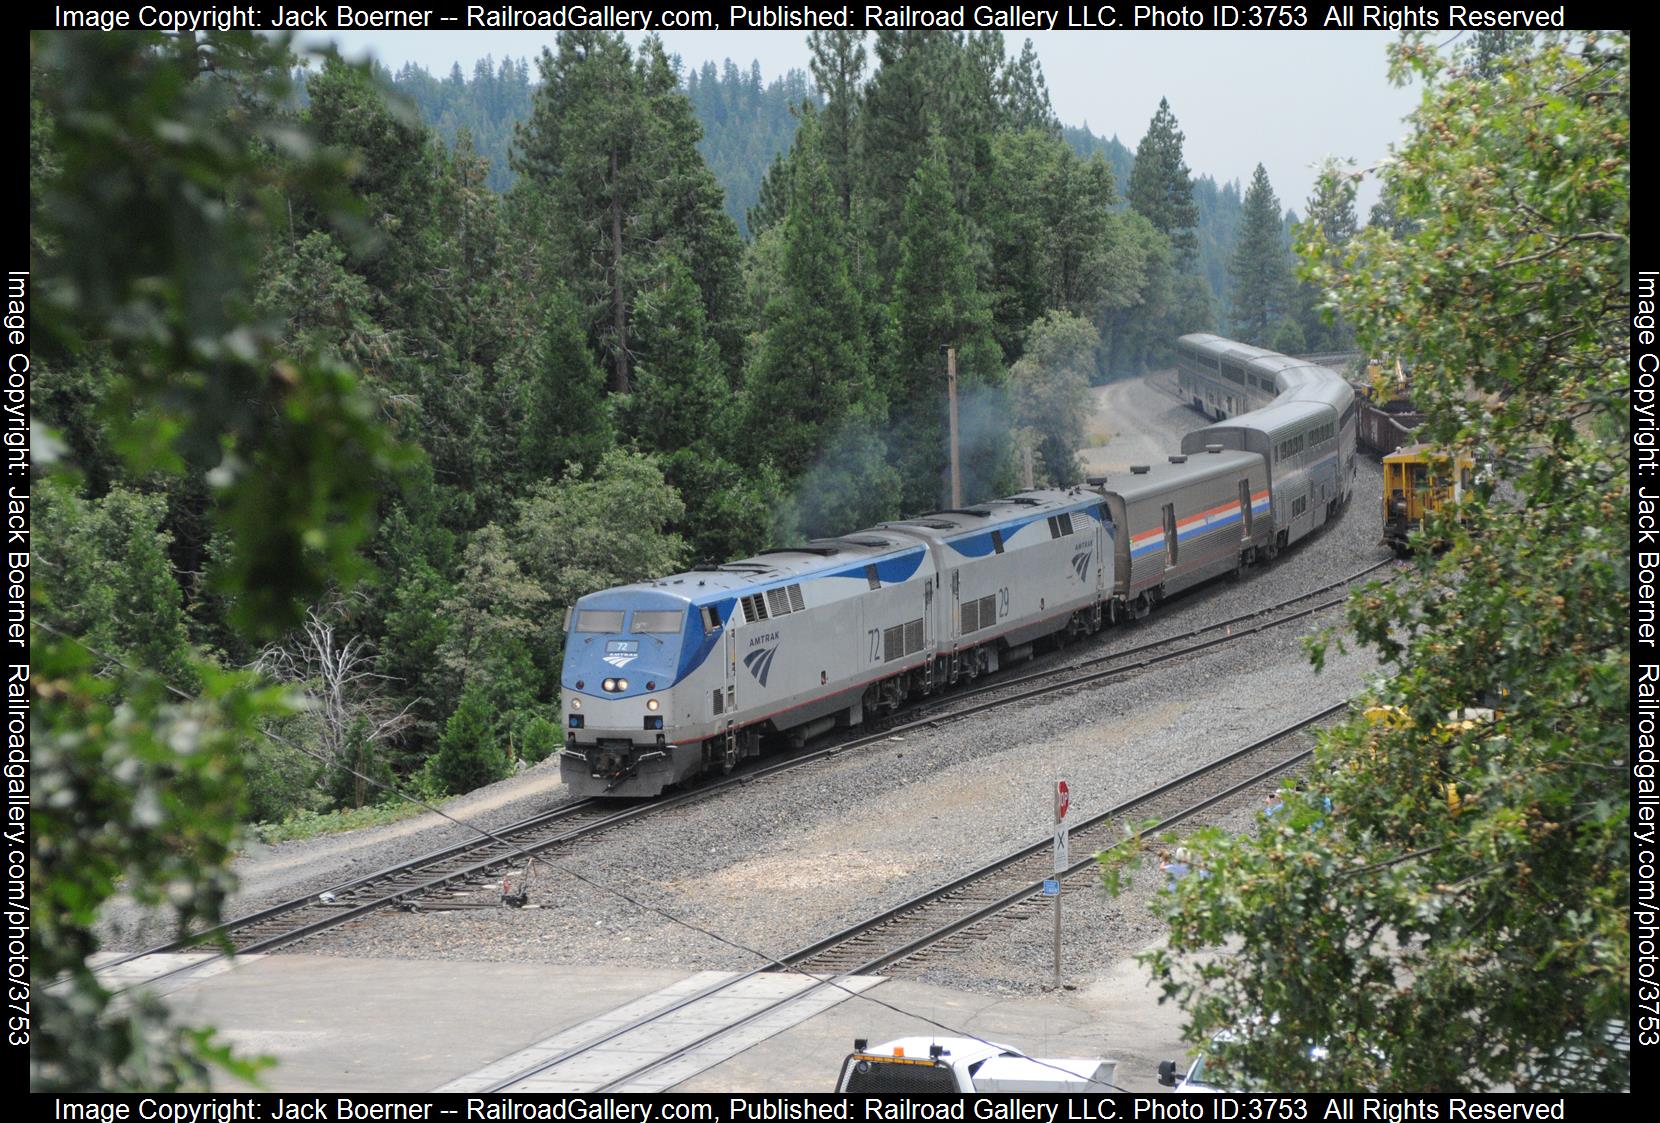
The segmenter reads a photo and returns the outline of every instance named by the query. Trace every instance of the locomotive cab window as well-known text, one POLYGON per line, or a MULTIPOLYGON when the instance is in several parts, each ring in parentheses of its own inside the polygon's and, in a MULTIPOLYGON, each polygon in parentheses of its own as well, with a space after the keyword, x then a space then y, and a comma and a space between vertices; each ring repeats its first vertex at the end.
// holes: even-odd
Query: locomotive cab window
POLYGON ((719 630, 721 624, 717 606, 713 605, 702 606, 701 613, 705 634, 711 634, 719 630))
POLYGON ((1004 544, 1001 530, 995 529, 990 533, 995 554, 1002 554, 1004 551, 1004 544))
POLYGON ((630 625, 630 634, 680 634, 684 624, 684 612, 678 611, 634 611, 630 625))
POLYGON ((576 614, 575 631, 581 633, 620 633, 623 629, 624 613, 620 611, 598 610, 584 610, 576 614))

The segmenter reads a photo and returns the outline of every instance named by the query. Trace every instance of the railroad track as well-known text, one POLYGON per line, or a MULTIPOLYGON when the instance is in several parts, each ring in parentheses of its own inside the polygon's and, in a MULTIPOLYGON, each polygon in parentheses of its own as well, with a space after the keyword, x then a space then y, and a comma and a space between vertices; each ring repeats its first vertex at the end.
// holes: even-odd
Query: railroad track
MULTIPOLYGON (((522 1051, 438 1090, 454 1092, 634 1092, 667 1090, 690 1075, 747 1046, 743 1031, 771 1019, 799 1020, 806 1014, 787 1012, 798 1003, 822 1007, 869 987, 871 974, 905 960, 913 961, 996 916, 1014 919, 1040 908, 1042 881, 1052 875, 1049 840, 1043 840, 770 964, 708 984, 607 1021, 602 1031, 581 1041, 557 1037, 522 1051), (774 994, 757 1000, 751 992, 763 981, 774 994), (715 1057, 694 1058, 704 1050, 717 1050, 715 1057)), ((1160 819, 1151 834, 1252 788, 1306 759, 1309 752, 1290 742, 1309 727, 1344 710, 1347 702, 1321 711, 1076 825, 1072 833, 1092 854, 1071 865, 1063 878, 1094 866, 1093 849, 1119 840, 1112 823, 1128 814, 1160 819)))
MULTIPOLYGON (((1053 876, 1050 838, 1023 848, 781 959, 789 967, 815 975, 861 975, 880 971, 903 960, 916 959, 931 949, 955 950, 954 939, 995 916, 1014 922, 1041 910, 1043 882, 1053 876)), ((1069 866, 1062 879, 1093 867, 1096 853, 1123 840, 1118 824, 1128 817, 1157 821, 1143 833, 1152 835, 1277 776, 1309 758, 1311 750, 1301 747, 1298 734, 1346 709, 1346 702, 1318 712, 1171 781, 1076 824, 1069 834, 1087 855, 1069 866)))
MULTIPOLYGON (((954 690, 949 696, 925 703, 908 725, 925 724, 940 711, 980 697, 999 696, 999 703, 1022 700, 1057 690, 1086 685, 1220 646, 1307 618, 1346 601, 1348 586, 1382 569, 1396 565, 1393 557, 1378 561, 1343 578, 1269 606, 1169 636, 1079 660, 1013 675, 1001 674, 984 685, 954 690), (1046 684, 1038 689, 1018 690, 1032 683, 1046 684), (1019 691, 1007 697, 1000 697, 1009 690, 1019 691), (1345 590, 1337 596, 1326 596, 1337 590, 1345 590)), ((957 711, 953 708, 939 716, 954 717, 957 711)), ((965 711, 978 714, 986 706, 965 711)))
MULTIPOLYGON (((1302 619, 1342 602, 1343 596, 1318 599, 1392 563, 1384 561, 1278 604, 1126 649, 953 692, 948 700, 901 720, 888 719, 874 732, 800 753, 666 797, 620 806, 618 801, 588 798, 492 831, 489 838, 458 843, 324 890, 274 905, 193 936, 131 954, 99 966, 106 971, 142 957, 206 946, 236 954, 271 951, 389 907, 457 908, 496 903, 478 898, 477 889, 492 884, 511 865, 639 818, 714 797, 735 786, 746 785, 910 732, 930 730, 995 709, 1060 691, 1080 688, 1231 642, 1302 619), (454 896, 435 899, 433 895, 448 891, 454 896)), ((199 961, 146 981, 151 982, 203 967, 199 961)))

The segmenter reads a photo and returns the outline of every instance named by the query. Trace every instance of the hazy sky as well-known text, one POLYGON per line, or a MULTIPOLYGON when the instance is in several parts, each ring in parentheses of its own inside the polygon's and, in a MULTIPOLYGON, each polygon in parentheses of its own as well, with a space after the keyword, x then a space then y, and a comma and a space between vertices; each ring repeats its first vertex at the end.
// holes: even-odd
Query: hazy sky
MULTIPOLYGON (((1312 167, 1327 154, 1354 158, 1362 168, 1372 166, 1405 131, 1402 119, 1417 102, 1417 89, 1391 87, 1386 77, 1387 32, 1044 32, 1031 34, 1048 83, 1054 108, 1064 124, 1090 126, 1097 135, 1116 136, 1133 150, 1163 96, 1168 98, 1186 137, 1184 153, 1194 173, 1247 183, 1257 162, 1264 163, 1282 207, 1302 211, 1313 181, 1312 167)), ((334 37, 355 58, 371 52, 392 70, 412 61, 441 76, 457 61, 468 74, 477 58, 534 56, 554 39, 552 33, 467 31, 463 32, 344 32, 334 37)), ((755 59, 767 81, 792 68, 807 69, 805 34, 790 32, 664 32, 665 46, 689 67, 729 58, 745 69, 755 59)), ((1368 182, 1360 192, 1361 218, 1376 196, 1376 187, 1368 182)), ((1024 36, 1010 35, 1007 52, 1018 55, 1024 36)))

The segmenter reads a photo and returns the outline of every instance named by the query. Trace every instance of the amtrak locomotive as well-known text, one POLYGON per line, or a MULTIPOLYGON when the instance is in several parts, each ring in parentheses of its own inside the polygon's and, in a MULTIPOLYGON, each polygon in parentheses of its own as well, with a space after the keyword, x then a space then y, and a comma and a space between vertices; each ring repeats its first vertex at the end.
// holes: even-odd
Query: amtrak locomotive
POLYGON ((584 596, 569 613, 563 673, 563 781, 579 794, 640 797, 759 754, 765 737, 784 736, 797 744, 832 728, 858 727, 870 716, 1029 656, 1034 644, 1146 614, 1163 596, 1272 556, 1334 515, 1349 498, 1354 456, 1354 410, 1351 389, 1335 372, 1206 334, 1180 339, 1181 385, 1218 422, 1188 435, 1166 464, 1138 466, 1099 489, 1035 490, 961 509, 935 512, 748 558, 584 596))

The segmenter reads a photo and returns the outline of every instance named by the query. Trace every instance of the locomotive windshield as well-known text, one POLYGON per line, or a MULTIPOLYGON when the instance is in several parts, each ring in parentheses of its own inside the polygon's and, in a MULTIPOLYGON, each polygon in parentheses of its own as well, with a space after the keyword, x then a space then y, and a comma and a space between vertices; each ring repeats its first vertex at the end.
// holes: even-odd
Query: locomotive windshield
POLYGON ((574 631, 581 633, 620 633, 623 628, 624 613, 620 611, 602 610, 584 610, 577 613, 574 631))
POLYGON ((657 634, 680 634, 684 624, 684 611, 657 611, 635 610, 628 630, 632 633, 657 634))

